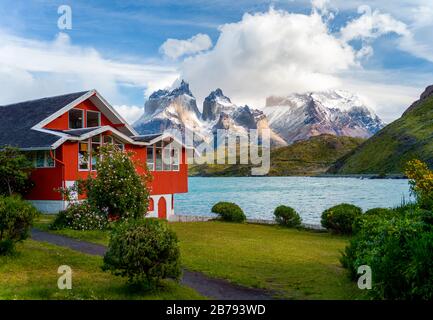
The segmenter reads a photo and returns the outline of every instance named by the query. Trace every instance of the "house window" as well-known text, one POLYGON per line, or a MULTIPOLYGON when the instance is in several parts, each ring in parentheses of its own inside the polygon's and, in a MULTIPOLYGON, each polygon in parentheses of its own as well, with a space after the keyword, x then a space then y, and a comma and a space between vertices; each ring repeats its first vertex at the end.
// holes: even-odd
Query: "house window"
POLYGON ((78 160, 79 170, 88 170, 89 168, 89 144, 86 140, 86 142, 81 142, 79 143, 79 147, 78 160))
POLYGON ((169 146, 167 146, 163 148, 163 171, 170 171, 171 169, 171 150, 169 146))
MULTIPOLYGON (((50 151, 46 150, 41 151, 31 152, 29 155, 30 161, 32 161, 35 168, 51 168, 55 167, 55 163, 53 159, 50 154, 50 151)), ((55 152, 54 150, 53 153, 55 152)))
POLYGON ((161 144, 158 143, 155 148, 155 170, 158 171, 162 171, 163 167, 162 160, 163 153, 163 149, 161 145, 161 144))
POLYGON ((149 146, 148 148, 147 146, 147 167, 149 171, 153 171, 155 169, 154 166, 154 150, 153 146, 149 146))
POLYGON ((83 128, 84 124, 84 118, 83 120, 84 115, 84 111, 79 109, 71 109, 68 114, 69 116, 69 129, 76 129, 83 128))
POLYGON ((180 153, 178 148, 174 147, 171 151, 172 169, 174 171, 179 171, 180 157, 180 153))
POLYGON ((87 127, 99 127, 100 125, 100 112, 91 111, 87 111, 86 121, 87 123, 87 127))
POLYGON ((99 153, 99 149, 101 145, 101 136, 99 135, 97 135, 91 138, 91 169, 92 171, 96 171, 97 162, 98 162, 99 153))

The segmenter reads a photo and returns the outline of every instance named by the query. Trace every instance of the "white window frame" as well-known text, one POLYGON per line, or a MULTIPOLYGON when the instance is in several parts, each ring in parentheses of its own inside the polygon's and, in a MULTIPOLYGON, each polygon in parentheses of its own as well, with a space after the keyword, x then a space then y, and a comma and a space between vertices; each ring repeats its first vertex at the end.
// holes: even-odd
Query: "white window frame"
POLYGON ((176 171, 176 172, 180 171, 180 162, 182 149, 180 148, 175 147, 171 148, 170 152, 172 152, 176 150, 177 150, 177 164, 175 164, 174 159, 175 159, 173 155, 170 153, 171 155, 171 171, 176 171), (177 169, 174 169, 174 166, 177 165, 177 169))
POLYGON ((92 128, 94 127, 89 127, 88 124, 88 114, 91 113, 96 113, 98 116, 98 125, 95 127, 100 127, 101 125, 101 113, 99 111, 87 110, 86 113, 86 128, 92 128))
POLYGON ((84 125, 84 110, 75 108, 68 110, 68 128, 71 130, 77 129, 81 129, 85 128, 84 125), (71 128, 70 125, 71 125, 70 120, 70 112, 72 111, 81 111, 82 115, 82 121, 81 119, 82 126, 79 128, 71 128))

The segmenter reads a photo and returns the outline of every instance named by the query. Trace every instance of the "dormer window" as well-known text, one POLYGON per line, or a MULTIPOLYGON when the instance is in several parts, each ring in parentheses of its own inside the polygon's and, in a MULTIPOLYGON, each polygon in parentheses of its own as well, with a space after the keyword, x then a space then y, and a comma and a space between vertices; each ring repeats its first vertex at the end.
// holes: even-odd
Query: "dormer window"
POLYGON ((69 116, 69 129, 79 129, 84 127, 84 111, 79 109, 71 109, 68 114, 69 116))
POLYGON ((87 128, 95 127, 99 127, 100 125, 100 112, 92 111, 87 111, 87 117, 86 115, 87 123, 87 128))

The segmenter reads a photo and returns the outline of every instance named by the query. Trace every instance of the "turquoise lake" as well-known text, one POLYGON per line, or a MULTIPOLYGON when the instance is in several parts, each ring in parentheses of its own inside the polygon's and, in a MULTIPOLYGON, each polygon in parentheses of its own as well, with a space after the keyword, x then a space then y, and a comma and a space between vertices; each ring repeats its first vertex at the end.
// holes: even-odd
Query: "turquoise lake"
POLYGON ((365 210, 376 207, 392 207, 410 200, 408 181, 403 179, 375 179, 341 178, 293 177, 211 177, 190 177, 189 182, 189 192, 185 194, 176 194, 175 209, 176 214, 195 215, 211 215, 211 206, 220 201, 227 201, 234 202, 241 206, 248 218, 273 220, 273 211, 276 206, 283 204, 295 208, 300 214, 304 223, 320 224, 320 216, 322 211, 332 206, 343 202, 355 204, 365 210))

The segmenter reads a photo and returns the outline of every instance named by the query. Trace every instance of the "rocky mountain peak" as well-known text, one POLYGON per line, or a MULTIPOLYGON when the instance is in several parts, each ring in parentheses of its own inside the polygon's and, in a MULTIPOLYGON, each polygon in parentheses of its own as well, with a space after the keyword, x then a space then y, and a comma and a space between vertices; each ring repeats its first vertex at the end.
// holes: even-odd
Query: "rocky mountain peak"
POLYGON ((194 97, 191 91, 190 92, 189 84, 184 80, 182 80, 179 86, 176 88, 172 90, 171 95, 176 96, 178 96, 184 94, 194 97))
POLYGON ((203 103, 203 110, 202 119, 205 121, 213 121, 218 119, 220 113, 227 113, 227 114, 231 113, 236 106, 231 102, 230 98, 229 98, 223 94, 222 90, 218 88, 210 93, 205 99, 203 103))

